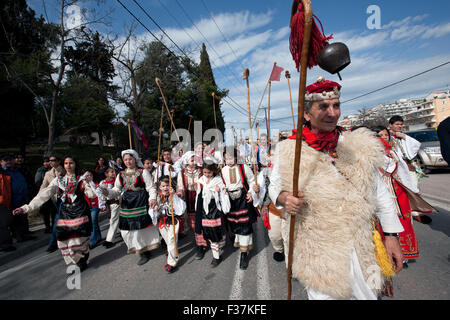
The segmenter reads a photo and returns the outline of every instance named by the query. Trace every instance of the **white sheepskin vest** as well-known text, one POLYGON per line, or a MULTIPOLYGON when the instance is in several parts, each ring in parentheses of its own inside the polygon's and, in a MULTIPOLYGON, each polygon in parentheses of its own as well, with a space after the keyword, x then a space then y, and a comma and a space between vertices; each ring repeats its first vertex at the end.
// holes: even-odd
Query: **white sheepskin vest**
MULTIPOLYGON (((382 281, 380 270, 377 264, 373 239, 373 228, 371 220, 375 212, 376 186, 375 178, 376 168, 383 165, 383 146, 370 130, 363 128, 350 132, 343 132, 343 141, 339 140, 336 151, 339 158, 333 159, 327 154, 314 150, 303 141, 299 180, 299 190, 303 192, 305 202, 301 213, 296 216, 292 273, 306 287, 310 287, 337 299, 349 299, 352 294, 350 275, 350 262, 351 251, 354 247, 365 279, 365 281, 382 281)), ((292 192, 292 183, 295 149, 295 140, 288 139, 278 144, 277 149, 281 180, 282 191, 292 192)), ((288 253, 289 225, 289 218, 283 229, 283 236, 288 253)), ((285 217, 291 217, 285 213, 285 217)))

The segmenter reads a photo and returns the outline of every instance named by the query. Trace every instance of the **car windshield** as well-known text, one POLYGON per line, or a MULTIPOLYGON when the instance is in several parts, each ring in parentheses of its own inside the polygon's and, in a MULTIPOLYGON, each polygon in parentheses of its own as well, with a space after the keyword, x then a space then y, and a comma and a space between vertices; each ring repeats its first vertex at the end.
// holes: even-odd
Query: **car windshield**
POLYGON ((426 131, 412 132, 406 133, 406 134, 420 142, 426 142, 435 141, 439 141, 438 135, 436 130, 429 130, 431 131, 426 131))

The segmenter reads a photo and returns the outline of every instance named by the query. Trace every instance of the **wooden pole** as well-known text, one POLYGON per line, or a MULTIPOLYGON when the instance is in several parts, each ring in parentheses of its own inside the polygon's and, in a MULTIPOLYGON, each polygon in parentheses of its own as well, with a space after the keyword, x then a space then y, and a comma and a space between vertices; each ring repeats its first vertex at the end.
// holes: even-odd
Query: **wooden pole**
POLYGON ((132 149, 132 145, 131 132, 131 126, 130 119, 128 119, 128 125, 129 139, 130 149, 132 149))
POLYGON ((216 113, 215 108, 215 94, 216 93, 212 92, 213 108, 214 112, 214 116, 215 128, 217 129, 216 113))
POLYGON ((171 125, 177 136, 178 141, 180 142, 180 138, 179 137, 172 118, 171 113, 167 105, 167 103, 161 87, 161 82, 159 78, 155 78, 155 81, 160 91, 166 111, 167 111, 171 122, 171 125))
POLYGON ((269 143, 270 141, 269 130, 268 123, 267 114, 267 110, 268 109, 264 108, 265 113, 266 129, 268 140, 269 143))
POLYGON ((159 134, 158 151, 157 165, 156 178, 158 181, 159 177, 159 170, 160 164, 159 166, 160 158, 160 151, 162 135, 162 129, 163 119, 164 107, 162 104, 161 110, 161 114, 160 125, 159 134))
POLYGON ((244 71, 244 80, 246 80, 247 90, 248 111, 249 127, 249 140, 251 147, 251 152, 254 172, 255 178, 255 183, 258 184, 257 179, 257 173, 258 175, 256 160, 255 155, 255 151, 253 138, 251 120, 250 98, 249 89, 249 70, 247 67, 244 71))
POLYGON ((290 81, 290 75, 289 71, 286 71, 285 74, 285 76, 288 82, 289 92, 290 97, 291 113, 292 111, 293 128, 297 127, 295 125, 295 120, 293 106, 291 90, 290 81))
MULTIPOLYGON (((175 250, 175 255, 178 259, 177 242, 176 237, 175 222, 173 204, 173 196, 171 192, 170 194, 170 201, 171 209, 172 223, 174 240, 175 250)), ((172 190, 172 180, 171 173, 173 170, 172 166, 169 165, 169 185, 172 190)))
POLYGON ((191 115, 189 115, 189 122, 188 127, 188 131, 190 131, 190 127, 193 116, 191 115))
MULTIPOLYGON (((312 25, 312 8, 310 0, 302 0, 304 8, 305 22, 303 41, 302 45, 301 62, 298 105, 298 114, 297 127, 295 151, 293 182, 293 195, 298 198, 298 181, 301 157, 302 135, 302 129, 304 114, 304 99, 306 86, 307 64, 308 59, 312 25)), ((288 279, 288 300, 291 300, 292 286, 292 263, 294 247, 294 238, 295 216, 291 214, 290 220, 289 245, 287 275, 288 279)), ((294 8, 292 9, 293 13, 295 13, 294 8)), ((293 8, 296 2, 296 1, 294 2, 293 8)))
POLYGON ((259 128, 259 122, 258 120, 256 124, 257 128, 257 141, 261 140, 260 139, 259 128))

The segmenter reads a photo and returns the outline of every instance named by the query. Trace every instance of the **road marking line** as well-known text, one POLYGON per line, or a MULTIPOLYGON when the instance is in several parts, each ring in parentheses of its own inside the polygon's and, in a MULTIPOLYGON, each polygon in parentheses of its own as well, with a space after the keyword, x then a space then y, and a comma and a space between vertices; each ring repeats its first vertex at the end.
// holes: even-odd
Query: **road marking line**
POLYGON ((256 233, 257 239, 257 245, 263 249, 258 253, 257 262, 257 274, 256 272, 257 280, 257 299, 262 300, 271 300, 271 296, 269 279, 269 275, 267 253, 267 246, 265 246, 264 235, 265 229, 260 221, 258 221, 256 230, 257 234, 256 233))
POLYGON ((239 266, 240 266, 240 252, 239 252, 236 265, 235 272, 233 279, 231 291, 229 298, 229 300, 242 300, 242 285, 244 278, 245 270, 241 270, 239 266))

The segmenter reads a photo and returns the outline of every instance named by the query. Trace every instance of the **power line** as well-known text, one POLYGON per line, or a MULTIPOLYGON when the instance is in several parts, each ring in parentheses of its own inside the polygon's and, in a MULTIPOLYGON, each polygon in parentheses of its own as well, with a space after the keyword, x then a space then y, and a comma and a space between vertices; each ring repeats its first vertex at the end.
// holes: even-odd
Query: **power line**
MULTIPOLYGON (((393 86, 411 79, 426 73, 444 66, 448 64, 450 64, 450 61, 449 61, 429 69, 411 76, 393 83, 378 89, 372 91, 361 95, 351 99, 341 102, 341 106, 344 103, 355 100, 360 98, 371 94, 385 89, 393 86)), ((288 117, 284 117, 273 119, 271 119, 271 121, 284 120, 293 118, 290 116, 286 116, 288 117)), ((299 115, 293 115, 296 117, 299 115)))
MULTIPOLYGON (((181 61, 180 57, 178 56, 171 50, 152 32, 141 22, 141 20, 134 15, 120 0, 117 0, 125 10, 147 30, 155 39, 159 42, 176 58, 181 61)), ((228 98, 232 101, 242 109, 247 110, 241 106, 235 101, 230 97, 228 98)), ((231 103, 226 100, 223 101, 227 102, 231 106, 243 114, 247 116, 247 114, 245 114, 234 107, 231 103)), ((189 60, 191 59, 181 50, 189 60)))
POLYGON ((136 0, 133 0, 133 1, 147 16, 168 38, 178 49, 180 51, 187 57, 187 55, 172 39, 164 30, 164 29, 160 27, 160 26, 148 13, 136 0))
MULTIPOLYGON (((179 7, 180 7, 184 14, 189 20, 193 25, 195 28, 205 40, 211 49, 213 50, 217 57, 219 59, 224 63, 224 67, 228 69, 230 72, 230 74, 234 74, 233 72, 228 66, 217 51, 215 49, 212 45, 204 35, 199 29, 192 19, 178 0, 176 0, 177 3, 179 7)), ((243 83, 237 82, 239 86, 240 85, 243 83)))
POLYGON ((406 81, 426 73, 439 68, 446 65, 450 63, 450 61, 447 61, 447 62, 432 68, 419 73, 409 77, 393 83, 378 89, 372 91, 361 95, 351 99, 341 102, 341 104, 349 102, 360 98, 371 94, 382 90, 398 84, 406 81))
MULTIPOLYGON (((225 35, 220 28, 216 22, 212 13, 208 8, 204 0, 201 0, 202 3, 204 7, 208 12, 212 20, 221 34, 223 38, 232 52, 236 59, 243 69, 245 69, 241 61, 231 46, 225 35)), ((261 100, 259 104, 256 112, 255 117, 251 126, 253 127, 256 121, 257 115, 266 91, 268 83, 267 84, 262 95, 261 100)))
MULTIPOLYGON (((150 15, 141 5, 138 4, 136 0, 133 0, 139 7, 152 21, 169 39, 188 59, 190 59, 187 55, 172 39, 156 21, 150 15)), ((169 10, 163 5, 161 1, 158 0, 159 2, 179 25, 183 30, 194 42, 197 46, 197 48, 200 48, 200 45, 191 37, 189 33, 187 33, 184 29, 179 23, 177 19, 171 15, 169 10)), ((247 110, 238 103, 230 96, 228 98, 233 102, 240 108, 245 111, 247 110)), ((221 72, 221 71, 222 70, 218 69, 217 70, 221 72)), ((226 102, 228 103, 232 106, 228 101, 226 102)))

